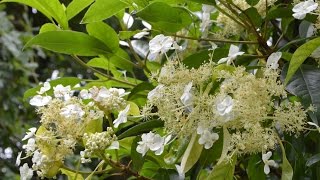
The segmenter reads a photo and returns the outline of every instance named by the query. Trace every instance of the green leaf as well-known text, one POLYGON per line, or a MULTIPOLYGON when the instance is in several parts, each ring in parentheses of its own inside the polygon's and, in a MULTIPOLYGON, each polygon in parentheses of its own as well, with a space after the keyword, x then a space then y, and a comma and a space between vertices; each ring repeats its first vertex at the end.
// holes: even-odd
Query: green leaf
POLYGON ((198 143, 198 138, 197 133, 193 133, 193 134, 190 141, 188 146, 182 158, 181 163, 181 168, 183 172, 184 173, 185 173, 191 169, 198 160, 200 157, 203 147, 203 146, 198 143))
POLYGON ((293 170, 287 158, 286 159, 286 154, 285 149, 281 141, 282 140, 279 140, 280 148, 281 146, 282 156, 283 161, 282 164, 282 173, 281 180, 292 180, 293 174, 293 170))
POLYGON ((255 6, 260 0, 246 0, 247 3, 251 6, 255 6))
MULTIPOLYGON (((312 104, 316 109, 320 109, 320 83, 319 85, 320 79, 320 69, 313 66, 309 65, 302 64, 289 82, 286 87, 286 90, 292 94, 301 98, 302 104, 303 104, 305 108, 307 108, 312 104)), ((314 122, 319 123, 316 121, 319 121, 320 117, 320 111, 316 111, 315 113, 311 113, 309 114, 317 116, 314 118, 312 118, 314 122)), ((283 80, 287 72, 287 64, 283 69, 281 76, 283 80)))
POLYGON ((314 39, 309 41, 298 48, 294 53, 290 62, 287 75, 285 80, 285 84, 288 84, 289 81, 298 69, 303 62, 312 54, 312 52, 320 46, 320 37, 314 39))
POLYGON ((209 53, 211 53, 207 50, 204 50, 197 52, 187 57, 183 60, 183 64, 184 64, 189 68, 199 68, 204 62, 209 61, 210 58, 209 53))
POLYGON ((96 0, 90 7, 86 13, 83 19, 82 18, 82 23, 88 23, 101 21, 110 17, 114 15, 125 8, 129 5, 120 0, 96 0))
POLYGON ((91 60, 87 62, 87 66, 88 65, 92 67, 100 68, 106 70, 110 70, 110 66, 113 66, 112 64, 110 65, 110 64, 107 60, 106 58, 95 58, 91 59, 91 60))
POLYGON ((139 30, 136 30, 134 31, 120 31, 119 33, 119 37, 121 40, 125 40, 129 39, 136 34, 143 31, 139 30))
POLYGON ((190 15, 187 10, 182 8, 176 7, 172 7, 169 5, 165 3, 161 2, 154 2, 137 13, 137 15, 152 25, 153 28, 156 29, 162 30, 168 32, 174 33, 180 30, 184 27, 191 24, 192 23, 192 19, 190 15))
POLYGON ((265 180, 266 178, 266 176, 264 172, 264 164, 261 160, 261 156, 256 154, 257 155, 252 155, 249 160, 248 165, 246 170, 249 178, 249 180, 256 180, 254 179, 265 180))
POLYGON ((220 163, 213 167, 213 169, 210 174, 206 179, 207 180, 233 180, 234 173, 236 161, 237 161, 237 156, 235 155, 229 160, 231 161, 228 161, 225 159, 220 163))
POLYGON ((262 19, 260 14, 258 12, 256 8, 252 7, 247 9, 242 13, 240 14, 240 18, 241 17, 245 19, 248 19, 248 16, 250 20, 251 20, 255 27, 260 27, 262 23, 262 19))
POLYGON ((103 126, 103 119, 93 119, 87 123, 85 127, 85 133, 91 133, 102 132, 103 128, 102 130, 103 126))
POLYGON ((143 82, 139 84, 133 88, 128 96, 128 100, 130 100, 132 97, 140 92, 146 91, 150 91, 155 88, 151 83, 145 82, 143 82))
POLYGON ((138 141, 142 140, 141 139, 138 135, 133 141, 132 145, 131 146, 131 153, 132 165, 132 169, 137 172, 139 172, 143 166, 144 162, 144 158, 141 154, 136 151, 136 149, 138 145, 138 141))
MULTIPOLYGON (((45 93, 48 95, 53 95, 53 87, 58 86, 56 85, 60 84, 64 86, 70 85, 72 87, 81 82, 81 79, 80 79, 73 77, 65 77, 61 78, 53 80, 50 81, 51 89, 45 93)), ((37 90, 38 92, 43 85, 37 85, 39 86, 30 89, 25 92, 24 95, 23 99, 25 100, 30 97, 33 96, 37 95, 37 90)))
POLYGON ((123 70, 126 70, 132 73, 133 71, 134 63, 130 61, 130 58, 127 52, 124 50, 120 48, 119 50, 110 57, 107 60, 111 62, 114 66, 119 68, 123 70))
POLYGON ((273 7, 269 10, 267 15, 266 18, 266 19, 271 20, 269 19, 284 18, 291 18, 292 16, 292 8, 284 7, 275 6, 273 7))
POLYGON ((50 31, 55 31, 60 30, 60 28, 54 24, 52 23, 47 23, 43 25, 42 25, 40 29, 39 34, 50 31))
POLYGON ((91 23, 87 24, 86 28, 89 35, 94 37, 98 39, 103 42, 107 46, 114 52, 116 52, 119 48, 119 39, 117 33, 114 31, 115 30, 105 23, 101 22, 94 22, 96 23, 91 23))
POLYGON ((118 136, 118 139, 122 139, 126 137, 133 136, 137 135, 141 133, 148 132, 153 129, 156 128, 163 127, 163 121, 159 120, 150 120, 150 121, 139 123, 138 125, 134 126, 131 128, 127 130, 118 136))
POLYGON ((212 5, 216 5, 216 2, 211 0, 189 0, 200 4, 207 4, 212 5))
POLYGON ((309 158, 306 163, 306 166, 309 167, 319 162, 320 160, 320 153, 319 153, 317 154, 316 154, 309 158))
POLYGON ((76 173, 63 168, 60 168, 62 174, 65 174, 68 178, 68 180, 84 180, 84 179, 80 173, 76 173))
POLYGON ((106 54, 111 52, 110 48, 105 45, 104 43, 99 40, 84 33, 73 31, 48 31, 50 32, 45 32, 38 35, 33 38, 26 43, 25 47, 29 47, 33 45, 38 45, 44 48, 55 52, 67 54, 85 56, 95 56, 101 54, 106 54))
POLYGON ((95 1, 93 0, 72 0, 68 6, 67 5, 66 11, 67 19, 69 20, 71 19, 83 10, 92 3, 95 1))
POLYGON ((14 2, 21 3, 34 8, 41 12, 53 22, 52 18, 53 18, 60 24, 63 29, 68 29, 68 23, 64 9, 61 3, 57 0, 4 0, 0 2, 14 2))

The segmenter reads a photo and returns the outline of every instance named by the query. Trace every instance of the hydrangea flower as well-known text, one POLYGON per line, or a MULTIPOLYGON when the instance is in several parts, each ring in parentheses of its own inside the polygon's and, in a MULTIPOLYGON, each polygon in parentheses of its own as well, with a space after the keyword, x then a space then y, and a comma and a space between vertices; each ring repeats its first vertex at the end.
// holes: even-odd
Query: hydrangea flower
POLYGON ((16 159, 16 165, 19 166, 21 162, 21 158, 22 152, 21 150, 18 154, 17 158, 16 159))
POLYGON ((159 134, 155 134, 151 132, 147 133, 146 135, 146 133, 142 134, 141 139, 142 137, 142 141, 139 141, 137 146, 136 151, 144 156, 147 152, 150 148, 150 150, 155 152, 156 155, 161 155, 164 149, 164 146, 167 144, 171 137, 170 135, 165 138, 160 136, 159 134))
POLYGON ((190 111, 192 110, 192 107, 189 106, 191 105, 192 105, 193 100, 193 96, 191 92, 192 86, 192 82, 190 82, 185 86, 184 91, 184 92, 180 98, 181 102, 186 106, 188 106, 187 108, 189 112, 190 111))
POLYGON ((39 89, 41 90, 36 92, 39 94, 42 94, 46 92, 51 89, 50 83, 48 82, 46 82, 42 85, 44 86, 39 89))
POLYGON ((60 114, 61 115, 62 115, 67 118, 70 118, 72 116, 76 116, 78 118, 82 118, 85 114, 85 113, 81 108, 79 105, 75 104, 71 104, 67 105, 68 106, 62 108, 60 114))
POLYGON ((54 92, 54 96, 57 98, 62 98, 67 101, 69 98, 70 100, 71 94, 71 89, 70 85, 64 87, 64 86, 60 84, 54 87, 53 88, 54 92))
POLYGON ((123 20, 122 18, 124 24, 126 25, 128 29, 131 28, 134 22, 134 21, 133 17, 129 14, 125 12, 123 16, 123 20))
POLYGON ((113 123, 115 128, 118 128, 119 125, 123 123, 127 122, 127 115, 129 111, 130 107, 130 104, 128 104, 124 110, 120 111, 118 116, 117 119, 115 119, 113 123))
POLYGON ((202 7, 202 13, 200 26, 200 30, 203 34, 202 37, 206 37, 207 35, 207 31, 210 26, 211 26, 212 22, 211 17, 210 19, 211 12, 212 12, 216 9, 212 6, 203 4, 202 7))
POLYGON ((157 98, 161 97, 160 96, 160 92, 162 88, 163 90, 164 86, 165 85, 159 84, 158 86, 153 89, 153 90, 148 93, 147 99, 150 100, 156 97, 157 98))
POLYGON ((272 152, 270 151, 265 154, 262 154, 262 159, 265 165, 264 166, 264 172, 265 174, 269 174, 270 172, 270 167, 268 166, 278 167, 278 164, 273 160, 269 160, 272 155, 272 152))
POLYGON ((273 53, 268 57, 266 67, 269 68, 276 70, 279 66, 278 62, 280 59, 282 55, 282 53, 280 52, 275 52, 277 53, 273 53))
POLYGON ((233 105, 234 104, 233 101, 232 97, 228 95, 227 95, 223 98, 219 97, 216 104, 216 108, 217 110, 219 115, 223 116, 230 113, 232 111, 233 105))
POLYGON ((30 140, 29 138, 27 144, 23 145, 22 148, 25 149, 25 150, 27 154, 31 152, 35 151, 35 150, 37 146, 36 147, 36 142, 34 138, 30 138, 30 140))
POLYGON ((295 5, 292 10, 294 13, 293 12, 293 17, 300 20, 305 18, 306 14, 307 14, 317 9, 318 5, 318 3, 317 3, 312 0, 306 0, 308 1, 301 2, 295 5))
POLYGON ((163 36, 165 35, 161 34, 156 36, 149 42, 149 47, 150 53, 148 57, 149 60, 155 60, 160 54, 164 54, 165 53, 171 49, 174 43, 174 42, 173 38, 168 36, 163 36))
POLYGON ((52 99, 52 97, 50 96, 45 96, 37 95, 35 96, 29 101, 30 105, 38 107, 41 107, 47 105, 52 99))
POLYGON ((20 172, 20 174, 21 180, 28 180, 32 178, 33 174, 33 170, 30 168, 29 167, 27 163, 23 163, 25 164, 19 168, 20 172))
POLYGON ((199 141, 198 139, 198 143, 201 145, 204 145, 204 148, 207 149, 211 148, 214 142, 219 139, 219 135, 216 133, 211 132, 208 128, 205 128, 201 126, 198 126, 197 130, 197 134, 201 135, 200 136, 199 141))
POLYGON ((232 44, 231 44, 228 55, 229 56, 225 58, 221 58, 218 62, 218 64, 225 63, 226 61, 227 65, 230 65, 235 58, 240 55, 244 54, 244 52, 240 51, 239 52, 239 47, 232 44))
POLYGON ((28 129, 29 131, 29 133, 28 131, 24 137, 23 137, 22 141, 26 140, 34 136, 37 129, 36 127, 33 127, 28 129))

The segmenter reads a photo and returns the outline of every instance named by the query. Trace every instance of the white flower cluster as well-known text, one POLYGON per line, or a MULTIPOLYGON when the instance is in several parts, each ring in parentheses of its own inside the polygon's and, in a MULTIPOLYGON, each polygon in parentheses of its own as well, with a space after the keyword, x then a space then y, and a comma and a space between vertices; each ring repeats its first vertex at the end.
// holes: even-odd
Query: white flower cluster
POLYGON ((148 55, 148 59, 152 61, 156 60, 160 55, 164 54, 168 51, 172 49, 181 50, 182 48, 174 41, 172 37, 168 36, 164 36, 163 34, 160 34, 156 36, 149 42, 149 48, 150 54, 148 55))
POLYGON ((141 135, 142 140, 138 142, 138 147, 137 145, 136 151, 144 156, 150 148, 151 151, 154 151, 156 155, 161 155, 164 149, 164 146, 170 141, 171 137, 170 135, 166 137, 162 137, 158 134, 154 134, 153 132, 149 132, 149 133, 142 134, 142 137, 141 135))
POLYGON ((119 149, 119 142, 117 141, 117 137, 115 136, 113 131, 112 128, 108 127, 106 131, 98 133, 89 134, 85 133, 83 136, 83 139, 85 143, 85 150, 80 152, 81 158, 81 162, 84 163, 91 162, 91 160, 90 158, 96 153, 102 152, 106 149, 119 149))

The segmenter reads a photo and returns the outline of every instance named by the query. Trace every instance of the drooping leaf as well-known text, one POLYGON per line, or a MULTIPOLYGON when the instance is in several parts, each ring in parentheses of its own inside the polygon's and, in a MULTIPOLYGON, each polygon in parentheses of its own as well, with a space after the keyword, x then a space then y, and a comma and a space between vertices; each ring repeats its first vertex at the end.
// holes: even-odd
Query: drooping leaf
POLYGON ((98 39, 104 43, 114 52, 116 52, 119 48, 119 39, 117 33, 114 31, 115 30, 105 23, 101 22, 94 22, 96 23, 91 23, 87 24, 86 28, 89 34, 90 35, 98 39))
POLYGON ((281 141, 279 139, 280 148, 281 146, 282 156, 282 173, 281 180, 292 180, 293 174, 293 170, 286 156, 285 148, 284 147, 281 141))
POLYGON ((60 24, 63 29, 68 29, 68 23, 67 18, 62 5, 59 1, 60 0, 4 0, 0 2, 14 2, 21 3, 34 8, 41 12, 53 22, 52 18, 53 18, 60 24))
POLYGON ((185 9, 177 7, 172 7, 169 5, 165 3, 161 2, 154 2, 146 7, 142 10, 138 12, 137 11, 137 15, 152 25, 153 28, 173 33, 178 31, 184 27, 190 24, 191 24, 192 20, 190 14, 185 9))
POLYGON ((68 6, 67 5, 66 11, 67 19, 69 20, 71 19, 87 7, 92 3, 95 1, 93 0, 73 0, 73 2, 72 0, 68 6))
POLYGON ((118 139, 122 139, 126 137, 137 135, 140 133, 147 132, 155 128, 162 127, 163 127, 163 121, 157 120, 152 120, 144 122, 138 124, 127 130, 118 136, 118 139))
POLYGON ((230 161, 226 160, 226 159, 222 161, 218 164, 213 167, 213 169, 209 175, 206 179, 207 180, 233 180, 234 173, 236 161, 237 161, 237 157, 235 154, 231 159, 230 161))
MULTIPOLYGON (((317 108, 318 110, 320 107, 320 90, 319 92, 320 86, 320 69, 311 65, 308 65, 302 64, 297 70, 289 82, 286 87, 287 91, 288 91, 296 96, 300 97, 305 108, 308 108, 311 104, 317 108)), ((286 75, 287 69, 287 64, 283 69, 281 76, 283 80, 285 76, 286 75)), ((320 112, 318 111, 315 113, 313 113, 319 121, 320 116, 320 112)))
POLYGON ((290 62, 287 75, 285 81, 285 83, 286 85, 298 69, 300 66, 312 53, 316 49, 320 46, 320 37, 319 37, 317 38, 316 38, 307 42, 298 48, 294 53, 290 62))
POLYGON ((186 150, 182 157, 181 164, 181 168, 183 172, 184 173, 185 173, 190 170, 199 159, 203 148, 203 146, 198 143, 198 137, 196 133, 195 132, 192 136, 188 146, 186 150))
POLYGON ((146 159, 141 155, 143 154, 138 153, 136 150, 136 149, 138 145, 138 141, 142 140, 141 139, 141 137, 137 136, 133 141, 133 142, 131 146, 131 153, 132 165, 132 169, 137 172, 139 172, 141 169, 144 163, 144 159, 146 159))
POLYGON ((82 18, 82 23, 89 23, 101 21, 110 17, 114 15, 125 8, 129 5, 120 0, 96 0, 90 7, 86 13, 83 19, 82 18))
POLYGON ((55 52, 67 54, 85 56, 95 56, 101 54, 107 54, 112 52, 111 49, 99 40, 84 33, 73 31, 48 31, 50 32, 45 32, 38 35, 33 38, 26 43, 25 47, 29 47, 33 45, 38 45, 44 48, 55 52))
MULTIPOLYGON (((64 86, 70 85, 72 87, 77 84, 81 82, 81 79, 73 77, 64 77, 62 78, 61 78, 53 80, 50 81, 51 88, 50 90, 45 93, 48 95, 53 95, 53 90, 52 88, 60 84, 64 86)), ((43 85, 37 85, 39 86, 30 89, 25 92, 24 95, 23 99, 25 100, 30 97, 33 96, 37 95, 37 90, 38 92, 43 85)))

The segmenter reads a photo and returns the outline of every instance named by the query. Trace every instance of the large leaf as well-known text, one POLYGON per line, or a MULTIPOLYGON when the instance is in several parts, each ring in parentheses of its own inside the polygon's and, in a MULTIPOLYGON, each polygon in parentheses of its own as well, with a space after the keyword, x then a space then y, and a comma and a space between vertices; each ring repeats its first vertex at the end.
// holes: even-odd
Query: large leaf
POLYGON ((144 163, 144 156, 143 158, 142 154, 138 153, 136 149, 138 145, 138 143, 141 139, 141 137, 137 136, 133 141, 132 145, 131 146, 131 153, 132 165, 132 169, 137 172, 139 172, 141 169, 144 163))
MULTIPOLYGON (((287 91, 288 91, 296 96, 300 97, 305 108, 309 107, 311 103, 313 105, 317 108, 315 109, 320 109, 320 90, 319 92, 320 86, 320 69, 315 67, 311 65, 307 65, 303 64, 297 70, 297 71, 289 82, 286 87, 287 91)), ((281 76, 283 80, 287 70, 287 66, 285 66, 282 74, 281 76)), ((315 114, 318 120, 319 120, 320 111, 317 111, 315 114)), ((317 123, 319 122, 314 121, 317 123)))
POLYGON ((236 160, 237 158, 235 154, 230 161, 226 160, 226 159, 224 160, 220 163, 213 167, 213 169, 210 174, 207 178, 206 180, 233 180, 234 171, 235 169, 236 160))
POLYGON ((246 0, 247 3, 252 6, 254 6, 261 0, 246 0))
POLYGON ((118 139, 122 139, 126 137, 137 135, 140 133, 147 132, 155 128, 162 127, 163 127, 163 121, 157 120, 150 120, 152 121, 147 121, 139 124, 129 129, 118 136, 118 139))
POLYGON ((152 25, 153 28, 173 33, 178 31, 184 27, 190 24, 191 24, 192 20, 190 15, 187 10, 183 9, 184 8, 172 7, 166 3, 160 2, 154 2, 137 13, 137 15, 152 25))
POLYGON ((298 69, 300 66, 305 60, 307 58, 312 54, 312 52, 320 46, 320 37, 317 38, 312 40, 311 40, 299 47, 294 53, 290 62, 287 75, 285 81, 285 83, 286 85, 298 69))
POLYGON ((198 143, 198 137, 196 133, 195 132, 192 136, 188 146, 183 155, 181 162, 181 168, 183 172, 184 173, 185 173, 190 170, 199 159, 203 148, 203 146, 198 143))
POLYGON ((247 9, 242 13, 240 14, 240 18, 241 17, 245 19, 248 19, 248 16, 255 27, 260 27, 262 23, 262 19, 256 8, 252 7, 247 9))
POLYGON ((190 0, 190 1, 196 2, 200 4, 207 4, 212 5, 216 5, 216 2, 212 0, 190 0))
POLYGON ((115 30, 105 23, 101 22, 94 22, 96 23, 91 23, 87 24, 86 28, 89 34, 90 35, 98 39, 104 43, 114 52, 116 52, 119 48, 119 39, 117 33, 114 31, 115 30))
POLYGON ((66 11, 67 19, 69 20, 75 16, 83 10, 92 3, 95 1, 93 0, 74 0, 67 6, 66 11))
POLYGON ((68 29, 68 23, 67 18, 62 5, 58 0, 4 0, 0 2, 14 2, 21 3, 34 8, 41 12, 42 13, 52 21, 52 17, 53 18, 61 25, 63 29, 68 29))
MULTIPOLYGON (((53 87, 54 87, 60 84, 64 86, 70 85, 71 87, 81 82, 81 79, 80 79, 73 77, 65 77, 54 80, 52 80, 50 81, 51 89, 45 93, 48 95, 52 95, 53 93, 53 87)), ((38 92, 43 85, 37 85, 39 86, 30 89, 25 92, 24 95, 23 99, 25 100, 30 97, 33 96, 37 95, 37 90, 38 92)))
POLYGON ((266 178, 266 176, 264 172, 264 164, 261 160, 261 156, 256 154, 257 155, 252 155, 249 160, 248 165, 246 170, 249 178, 251 180, 259 179, 260 180, 265 180, 266 178))
POLYGON ((92 4, 86 13, 83 19, 82 18, 82 23, 86 23, 95 22, 101 21, 110 17, 114 15, 125 8, 129 5, 120 0, 96 0, 94 4, 92 4))
POLYGON ((293 174, 293 170, 286 156, 285 148, 284 147, 280 139, 279 138, 279 143, 281 148, 282 154, 282 173, 281 180, 292 180, 293 174))
POLYGON ((55 52, 67 54, 73 54, 83 56, 95 56, 101 54, 106 54, 111 52, 110 48, 103 43, 99 40, 84 33, 73 31, 50 31, 39 34, 30 40, 24 47, 29 47, 33 45, 38 45, 44 48, 55 52))

